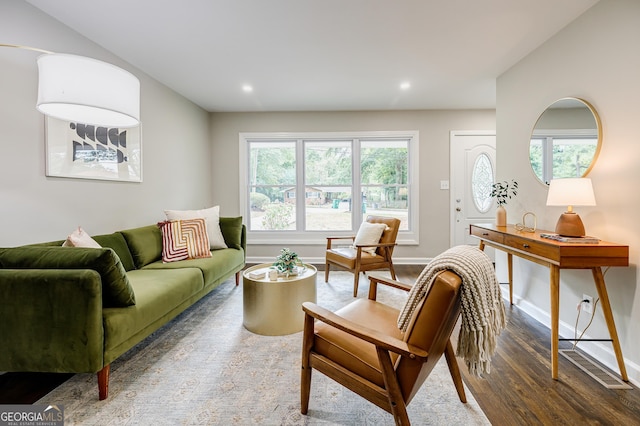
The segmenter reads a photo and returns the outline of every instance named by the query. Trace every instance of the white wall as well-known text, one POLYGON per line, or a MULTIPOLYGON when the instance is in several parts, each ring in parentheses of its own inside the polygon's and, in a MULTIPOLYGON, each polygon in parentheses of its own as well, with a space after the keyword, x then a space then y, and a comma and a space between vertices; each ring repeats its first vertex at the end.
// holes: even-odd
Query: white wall
POLYGON ((143 153, 143 184, 45 177, 44 117, 35 108, 37 93, 37 53, 25 50, 0 47, 0 247, 65 238, 76 226, 81 225, 91 234, 107 233, 126 228, 152 224, 164 218, 163 209, 202 208, 211 204, 211 154, 208 113, 62 24, 22 1, 1 1, 0 6, 0 43, 25 45, 62 53, 72 53, 96 58, 125 68, 141 80, 141 110, 143 153))
MULTIPOLYGON (((449 180, 449 131, 454 130, 495 130, 495 110, 472 110, 467 111, 422 111, 366 112, 218 113, 211 113, 211 138, 213 142, 214 168, 214 204, 221 204, 221 214, 232 215, 243 215, 239 210, 239 177, 238 173, 239 161, 238 133, 243 132, 318 132, 343 131, 419 130, 420 142, 420 183, 420 246, 398 246, 394 252, 394 259, 423 262, 449 248, 450 244, 449 217, 449 190, 440 190, 440 180, 449 180)), ((248 257, 270 258, 275 256, 281 247, 281 243, 272 245, 249 245, 247 251, 248 257)), ((319 240, 316 246, 291 247, 304 258, 324 258, 325 240, 319 240)))
MULTIPOLYGON (((498 179, 516 179, 520 184, 518 199, 506 207, 511 218, 520 218, 526 210, 537 214, 539 229, 553 229, 563 207, 545 207, 547 188, 536 180, 528 163, 528 149, 530 132, 540 113, 555 100, 569 96, 580 97, 590 102, 599 113, 603 128, 603 144, 598 160, 589 176, 593 181, 597 207, 576 207, 583 220, 588 234, 630 246, 630 268, 610 268, 605 277, 626 364, 631 379, 640 383, 640 343, 637 326, 640 322, 640 295, 637 268, 640 251, 640 222, 637 217, 640 201, 637 188, 640 181, 640 142, 639 138, 640 108, 640 4, 637 0, 602 0, 592 8, 499 78, 497 83, 497 165, 498 179)), ((514 293, 521 299, 518 303, 548 324, 549 301, 548 286, 549 274, 548 269, 515 258, 514 293)), ((590 271, 565 271, 561 272, 561 306, 560 317, 566 337, 573 337, 573 325, 576 319, 576 306, 583 293, 597 297, 590 271)), ((617 372, 610 344, 580 344, 617 372)), ((594 338, 605 338, 609 336, 599 308, 594 323, 586 334, 594 338)))

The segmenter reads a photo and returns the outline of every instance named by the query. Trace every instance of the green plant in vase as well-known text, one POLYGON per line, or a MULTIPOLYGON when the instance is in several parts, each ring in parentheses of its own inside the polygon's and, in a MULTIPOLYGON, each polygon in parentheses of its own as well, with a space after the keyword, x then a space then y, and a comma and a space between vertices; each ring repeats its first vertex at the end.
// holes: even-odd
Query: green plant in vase
POLYGON ((279 272, 288 276, 293 273, 296 267, 302 263, 297 254, 288 248, 282 248, 273 265, 279 272))
POLYGON ((506 226, 507 222, 506 217, 506 210, 504 207, 507 203, 507 201, 513 197, 517 196, 518 184, 514 179, 510 181, 503 181, 492 184, 492 190, 490 196, 496 199, 498 207, 496 211, 496 226, 506 226))

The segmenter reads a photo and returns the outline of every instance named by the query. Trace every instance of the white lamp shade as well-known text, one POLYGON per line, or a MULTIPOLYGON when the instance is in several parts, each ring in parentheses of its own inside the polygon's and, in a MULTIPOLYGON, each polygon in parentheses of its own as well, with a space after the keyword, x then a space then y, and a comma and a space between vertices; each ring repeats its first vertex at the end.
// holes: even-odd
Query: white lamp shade
POLYGON ((38 57, 39 79, 37 109, 43 114, 64 120, 111 127, 132 127, 139 125, 140 113, 140 82, 134 75, 120 68, 108 63, 85 57, 67 54, 45 54, 38 57))
POLYGON ((551 206, 595 206, 596 204, 591 179, 587 178, 564 178, 562 179, 553 179, 550 183, 546 205, 551 206))

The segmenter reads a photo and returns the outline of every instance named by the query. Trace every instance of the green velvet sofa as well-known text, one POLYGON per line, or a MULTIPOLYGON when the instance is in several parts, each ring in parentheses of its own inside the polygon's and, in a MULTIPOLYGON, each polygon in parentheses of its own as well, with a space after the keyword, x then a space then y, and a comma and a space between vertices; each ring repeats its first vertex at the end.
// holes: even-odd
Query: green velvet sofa
POLYGON ((220 227, 228 249, 212 250, 212 258, 193 259, 162 263, 162 234, 157 225, 151 225, 93 237, 103 248, 62 247, 60 241, 0 249, 0 372, 42 372, 97 373, 100 400, 107 399, 110 366, 112 362, 235 274, 235 281, 238 286, 240 271, 245 267, 246 231, 241 218, 220 217, 220 227))

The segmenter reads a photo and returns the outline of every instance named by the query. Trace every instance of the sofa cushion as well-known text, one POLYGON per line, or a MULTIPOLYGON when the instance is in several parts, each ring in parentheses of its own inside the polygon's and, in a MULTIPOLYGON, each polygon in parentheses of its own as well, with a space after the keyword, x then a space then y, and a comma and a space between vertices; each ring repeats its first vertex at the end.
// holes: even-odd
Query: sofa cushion
POLYGON ((165 210, 166 219, 170 221, 177 220, 183 220, 201 218, 205 219, 210 245, 210 249, 219 249, 228 248, 225 242, 219 223, 219 206, 215 206, 210 208, 198 210, 165 210))
POLYGON ((98 235, 93 237, 94 240, 103 247, 107 247, 114 250, 120 259, 125 270, 126 271, 135 270, 135 265, 133 259, 123 235, 118 232, 110 234, 98 235))
POLYGON ((242 250, 230 249, 212 250, 212 257, 206 258, 185 260, 178 262, 165 263, 161 261, 157 261, 147 265, 143 269, 147 270, 150 269, 167 269, 196 268, 200 270, 204 278, 204 283, 205 287, 218 283, 222 277, 226 277, 238 270, 239 266, 244 264, 244 253, 242 250))
POLYGON ((183 260, 203 258, 211 257, 210 247, 207 232, 207 226, 204 218, 181 220, 159 222, 157 226, 161 229, 163 245, 162 252, 162 261, 166 263, 183 260))
POLYGON ((220 217, 220 226, 226 245, 230 248, 238 249, 242 249, 242 217, 220 217))
POLYGON ((101 248, 101 245, 94 240, 94 239, 80 226, 70 234, 68 236, 62 245, 66 247, 76 247, 97 248, 101 248))
POLYGON ((202 274, 197 268, 183 268, 171 270, 135 270, 127 273, 136 294, 136 305, 123 309, 103 309, 105 333, 105 352, 104 359, 106 365, 172 318, 177 315, 176 309, 188 302, 193 302, 199 298, 203 289, 203 279, 202 274))
POLYGON ((161 259, 162 253, 162 233, 156 224, 120 231, 126 241, 134 261, 136 268, 140 269, 146 265, 161 259))
POLYGON ((100 248, 40 247, 26 247, 20 247, 0 249, 0 267, 4 268, 25 269, 92 269, 100 274, 102 283, 103 307, 123 307, 135 305, 135 295, 127 277, 125 269, 115 251, 110 248, 100 248))

